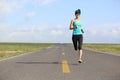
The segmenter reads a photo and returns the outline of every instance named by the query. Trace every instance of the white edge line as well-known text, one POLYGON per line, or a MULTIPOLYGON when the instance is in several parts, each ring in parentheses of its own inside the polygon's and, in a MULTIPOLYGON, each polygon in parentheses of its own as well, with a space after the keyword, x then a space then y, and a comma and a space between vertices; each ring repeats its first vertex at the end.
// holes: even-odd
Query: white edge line
MULTIPOLYGON (((37 52, 37 51, 33 51, 33 52, 22 53, 22 54, 11 57, 5 58, 6 59, 1 59, 0 62, 11 59, 16 58, 18 57, 27 55, 37 52)), ((37 50, 40 51, 45 49, 49 49, 53 47, 54 46, 52 46, 39 50, 37 50)))
POLYGON ((120 56, 120 54, 114 53, 105 52, 97 50, 89 49, 83 48, 86 50, 88 50, 101 53, 104 54, 106 54, 116 56, 120 56))
POLYGON ((0 62, 3 61, 15 58, 25 55, 31 54, 35 52, 29 52, 27 53, 22 53, 22 54, 11 57, 5 58, 6 59, 1 59, 0 62))

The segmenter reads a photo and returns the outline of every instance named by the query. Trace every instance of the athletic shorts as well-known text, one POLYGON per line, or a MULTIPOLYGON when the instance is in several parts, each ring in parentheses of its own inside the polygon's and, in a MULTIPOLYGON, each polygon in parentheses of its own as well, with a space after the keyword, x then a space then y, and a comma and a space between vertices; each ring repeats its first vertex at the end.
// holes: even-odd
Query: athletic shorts
POLYGON ((79 49, 80 51, 82 48, 83 40, 83 36, 81 35, 73 35, 72 38, 73 43, 74 47, 75 50, 79 49))

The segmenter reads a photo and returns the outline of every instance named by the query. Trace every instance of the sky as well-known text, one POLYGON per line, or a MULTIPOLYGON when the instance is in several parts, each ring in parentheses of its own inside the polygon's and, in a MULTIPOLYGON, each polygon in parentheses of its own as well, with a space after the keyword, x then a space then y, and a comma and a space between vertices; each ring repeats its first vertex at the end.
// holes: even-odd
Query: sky
POLYGON ((118 0, 0 0, 0 42, 35 42, 54 43, 71 43, 72 41, 71 36, 72 38, 72 32, 73 31, 69 30, 70 21, 75 18, 74 12, 78 9, 81 9, 81 20, 85 31, 84 38, 84 43, 120 43, 120 1, 118 0))

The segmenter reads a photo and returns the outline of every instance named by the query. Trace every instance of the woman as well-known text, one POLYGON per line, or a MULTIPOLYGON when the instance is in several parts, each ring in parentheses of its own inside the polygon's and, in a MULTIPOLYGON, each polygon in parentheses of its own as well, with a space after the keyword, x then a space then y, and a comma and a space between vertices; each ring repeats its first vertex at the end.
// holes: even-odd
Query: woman
POLYGON ((84 32, 82 28, 81 18, 80 20, 81 10, 79 9, 75 11, 75 19, 71 20, 70 26, 70 30, 73 30, 72 36, 73 46, 74 44, 74 48, 77 52, 78 49, 79 60, 77 61, 80 63, 82 63, 82 50, 83 38, 83 34, 84 32))

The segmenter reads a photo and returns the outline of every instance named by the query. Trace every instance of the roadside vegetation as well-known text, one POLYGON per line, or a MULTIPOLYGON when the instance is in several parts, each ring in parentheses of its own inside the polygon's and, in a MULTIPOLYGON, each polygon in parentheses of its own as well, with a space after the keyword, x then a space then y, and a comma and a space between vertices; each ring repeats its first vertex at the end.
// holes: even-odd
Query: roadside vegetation
POLYGON ((48 47, 55 45, 56 44, 46 43, 0 43, 0 59, 2 59, 14 56, 19 55, 25 53, 36 51, 47 48, 48 47))
POLYGON ((111 53, 115 53, 120 54, 120 44, 84 44, 83 47, 87 49, 91 49, 105 52, 111 53))

